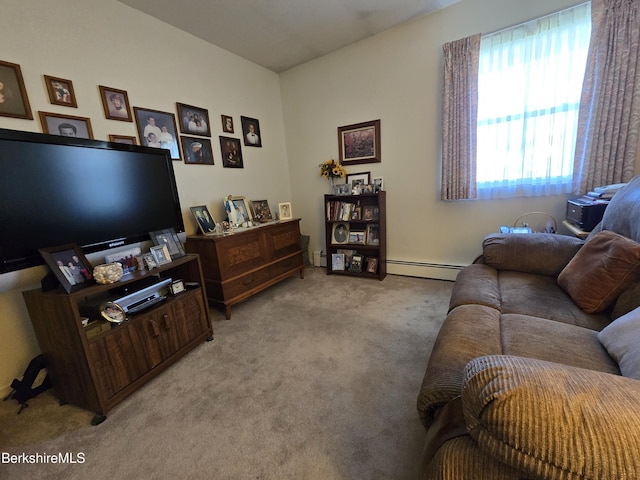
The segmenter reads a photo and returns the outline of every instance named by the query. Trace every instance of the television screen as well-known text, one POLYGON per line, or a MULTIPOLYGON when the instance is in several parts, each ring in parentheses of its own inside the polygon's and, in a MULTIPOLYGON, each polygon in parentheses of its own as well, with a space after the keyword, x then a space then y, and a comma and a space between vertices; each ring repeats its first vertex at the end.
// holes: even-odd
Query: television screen
POLYGON ((44 263, 37 249, 72 243, 79 245, 86 254, 149 239, 148 232, 171 228, 183 233, 184 227, 172 162, 168 150, 98 141, 0 129, 0 223, 2 230, 0 237, 0 274, 44 263))

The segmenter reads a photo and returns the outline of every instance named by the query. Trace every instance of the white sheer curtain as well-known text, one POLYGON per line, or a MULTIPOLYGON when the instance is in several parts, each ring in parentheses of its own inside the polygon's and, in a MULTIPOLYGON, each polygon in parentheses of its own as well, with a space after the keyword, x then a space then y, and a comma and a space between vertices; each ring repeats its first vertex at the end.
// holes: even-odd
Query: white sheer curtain
POLYGON ((482 36, 479 65, 477 143, 477 166, 478 198, 499 198, 569 193, 571 189, 579 104, 591 31, 590 2, 496 33, 482 36))

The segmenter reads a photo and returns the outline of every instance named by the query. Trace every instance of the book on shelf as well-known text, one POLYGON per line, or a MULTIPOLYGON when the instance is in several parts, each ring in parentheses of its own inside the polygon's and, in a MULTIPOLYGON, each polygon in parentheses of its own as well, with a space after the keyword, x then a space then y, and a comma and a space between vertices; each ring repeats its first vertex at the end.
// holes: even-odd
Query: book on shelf
POLYGON ((349 202, 343 201, 337 201, 327 201, 327 206, 326 210, 327 214, 327 221, 347 221, 351 219, 353 214, 358 211, 359 205, 358 203, 349 202))

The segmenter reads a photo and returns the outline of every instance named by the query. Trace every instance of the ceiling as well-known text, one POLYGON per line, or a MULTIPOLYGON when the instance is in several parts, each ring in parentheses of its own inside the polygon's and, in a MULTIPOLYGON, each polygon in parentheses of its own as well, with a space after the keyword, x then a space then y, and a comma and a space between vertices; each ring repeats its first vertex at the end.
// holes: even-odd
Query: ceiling
POLYGON ((314 59, 343 47, 459 1, 455 0, 118 0, 123 3, 277 73, 314 59))

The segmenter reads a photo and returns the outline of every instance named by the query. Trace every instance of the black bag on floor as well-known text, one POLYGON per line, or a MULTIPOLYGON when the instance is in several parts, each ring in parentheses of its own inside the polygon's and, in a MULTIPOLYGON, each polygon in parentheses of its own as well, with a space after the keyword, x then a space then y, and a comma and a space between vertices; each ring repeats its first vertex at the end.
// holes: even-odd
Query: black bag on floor
POLYGON ((46 372, 46 359, 42 353, 31 360, 23 376, 22 380, 14 379, 11 384, 12 392, 3 400, 14 399, 21 405, 18 414, 28 405, 26 401, 32 398, 52 387, 48 372, 46 372))

